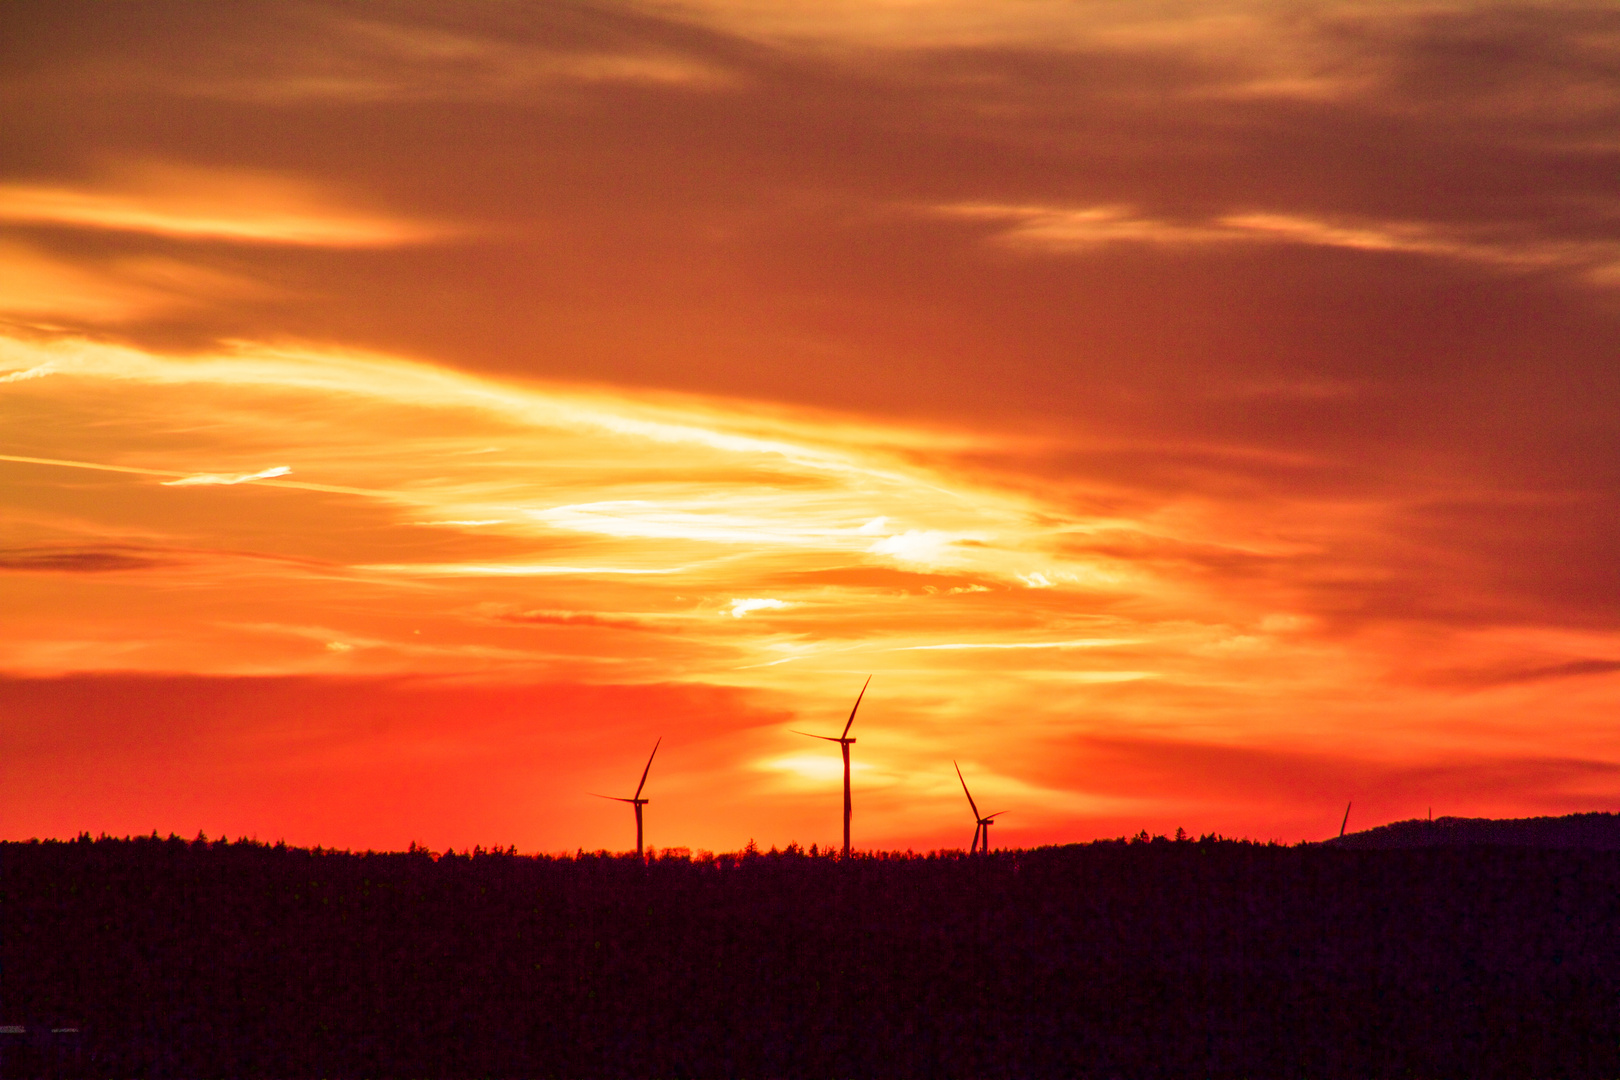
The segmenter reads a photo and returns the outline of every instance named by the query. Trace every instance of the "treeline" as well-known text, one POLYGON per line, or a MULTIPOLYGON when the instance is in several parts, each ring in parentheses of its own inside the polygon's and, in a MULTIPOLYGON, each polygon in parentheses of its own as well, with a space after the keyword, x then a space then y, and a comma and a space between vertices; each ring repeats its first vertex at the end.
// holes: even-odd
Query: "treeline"
POLYGON ((346 853, 239 842, 85 839, 0 846, 0 1022, 82 1026, 77 1055, 0 1046, 11 1075, 51 1071, 110 1076, 705 1076, 1301 1076, 1620 1076, 1620 852, 1492 847, 1368 851, 1158 838, 969 856, 958 853, 833 856, 790 850, 695 858, 671 852, 646 864, 625 856, 528 857, 514 854, 346 853))

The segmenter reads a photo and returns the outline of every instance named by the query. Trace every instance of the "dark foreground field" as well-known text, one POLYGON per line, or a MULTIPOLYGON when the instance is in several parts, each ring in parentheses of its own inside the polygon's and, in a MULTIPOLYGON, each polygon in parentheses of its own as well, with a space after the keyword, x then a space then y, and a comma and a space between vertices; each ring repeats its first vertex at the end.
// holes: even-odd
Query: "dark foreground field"
POLYGON ((1386 850, 1269 846, 1223 841, 1107 843, 968 857, 810 857, 797 851, 639 864, 630 858, 330 853, 241 843, 89 840, 0 845, 1 1023, 82 1028, 80 1035, 0 1036, 10 1075, 62 1071, 111 1076, 1245 1076, 1360 1077, 1620 1076, 1620 852, 1499 847, 1386 850))

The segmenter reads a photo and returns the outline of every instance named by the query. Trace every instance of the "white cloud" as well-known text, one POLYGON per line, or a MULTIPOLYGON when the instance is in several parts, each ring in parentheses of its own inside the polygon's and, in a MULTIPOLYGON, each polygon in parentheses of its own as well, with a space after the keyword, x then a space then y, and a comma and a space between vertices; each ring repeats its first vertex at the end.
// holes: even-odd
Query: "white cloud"
POLYGON ((47 362, 26 369, 10 372, 0 376, 0 383, 16 382, 45 376, 55 370, 54 364, 47 362))
POLYGON ((949 549, 951 545, 965 537, 937 530, 921 530, 911 529, 902 534, 892 535, 876 542, 866 549, 869 553, 887 555, 901 561, 935 565, 959 560, 949 549))
POLYGON ((762 598, 749 598, 745 599, 732 599, 730 613, 734 618, 739 618, 753 611, 769 609, 784 609, 792 605, 778 599, 762 598))
POLYGON ((254 473, 246 474, 201 474, 163 482, 163 486, 232 485, 246 483, 290 474, 292 470, 286 466, 277 466, 254 473))

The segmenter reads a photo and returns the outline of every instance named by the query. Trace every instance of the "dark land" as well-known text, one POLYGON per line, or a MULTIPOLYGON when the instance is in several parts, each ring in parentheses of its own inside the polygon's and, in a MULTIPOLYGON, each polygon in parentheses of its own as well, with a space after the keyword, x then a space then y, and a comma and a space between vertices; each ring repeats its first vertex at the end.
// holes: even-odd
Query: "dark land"
POLYGON ((1365 849, 1446 846, 1485 846, 1492 845, 1558 848, 1582 848, 1611 851, 1620 850, 1620 815, 1609 813, 1586 813, 1555 817, 1550 816, 1518 819, 1461 818, 1416 819, 1393 823, 1327 841, 1330 845, 1365 849))
MULTIPOLYGON (((1478 833, 1439 821, 1423 845, 1362 846, 1379 830, 1327 844, 1295 846, 1157 837, 991 854, 864 855, 845 860, 795 849, 706 857, 532 857, 507 854, 356 853, 158 837, 0 844, 0 1020, 37 1034, 0 1036, 6 1075, 244 1077, 628 1076, 1519 1077, 1620 1075, 1620 854, 1606 843, 1432 842, 1478 833)), ((1569 834, 1613 836, 1614 817, 1569 834)))

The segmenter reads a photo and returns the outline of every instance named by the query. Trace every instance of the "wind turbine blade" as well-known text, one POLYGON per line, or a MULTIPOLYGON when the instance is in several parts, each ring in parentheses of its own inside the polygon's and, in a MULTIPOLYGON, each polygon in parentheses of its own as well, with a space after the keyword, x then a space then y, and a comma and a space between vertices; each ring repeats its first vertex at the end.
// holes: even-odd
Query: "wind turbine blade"
POLYGON ((974 801, 962 775, 958 765, 953 758, 953 767, 955 767, 969 802, 976 819, 978 818, 978 812, 974 801))
POLYGON ((800 731, 796 729, 790 729, 791 732, 814 738, 822 739, 828 741, 840 742, 840 738, 817 735, 800 731))
POLYGON ((983 820, 987 821, 991 821, 995 818, 1010 811, 1004 810, 989 815, 983 820))
POLYGON ((869 675, 863 687, 851 712, 841 738, 846 738, 852 724, 866 689, 870 682, 872 676, 869 675))
POLYGON ((661 742, 661 735, 656 742, 643 773, 641 780, 635 793, 635 798, 639 799, 642 790, 645 784, 652 761, 661 742))
POLYGON ((1351 802, 1347 802, 1347 805, 1344 817, 1341 823, 1341 830, 1339 835, 1342 839, 1344 835, 1346 826, 1347 826, 1348 817, 1353 801, 1351 802))
POLYGON ((595 793, 587 793, 597 797, 607 799, 613 801, 618 801, 632 803, 636 800, 619 797, 606 796, 595 793))

